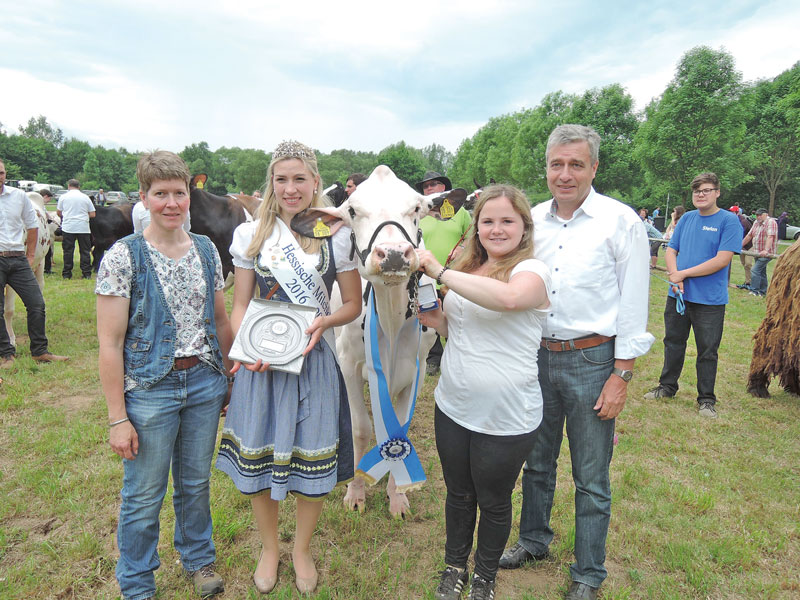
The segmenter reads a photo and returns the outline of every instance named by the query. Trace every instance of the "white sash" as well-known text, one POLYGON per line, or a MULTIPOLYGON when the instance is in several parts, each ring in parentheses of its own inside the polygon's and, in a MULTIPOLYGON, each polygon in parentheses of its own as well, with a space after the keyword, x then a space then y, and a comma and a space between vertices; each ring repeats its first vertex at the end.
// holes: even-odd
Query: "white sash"
MULTIPOLYGON (((316 268, 318 259, 308 255, 300 246, 289 228, 280 218, 276 217, 274 230, 262 246, 259 258, 261 264, 268 268, 293 303, 315 307, 318 315, 330 315, 330 299, 324 280, 316 268)), ((327 328, 323 335, 334 353, 336 349, 333 328, 327 328)), ((327 239, 322 242, 328 244, 327 239)))

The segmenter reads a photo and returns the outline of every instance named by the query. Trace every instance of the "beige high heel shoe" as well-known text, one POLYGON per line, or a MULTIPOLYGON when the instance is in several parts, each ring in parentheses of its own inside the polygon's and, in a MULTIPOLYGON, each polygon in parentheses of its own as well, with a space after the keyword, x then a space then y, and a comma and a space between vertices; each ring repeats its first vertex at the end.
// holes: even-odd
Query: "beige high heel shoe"
MULTIPOLYGON (((254 572, 253 581, 258 592, 262 594, 269 594, 276 586, 278 579, 277 572, 274 577, 261 578, 257 577, 254 572)), ((263 549, 259 558, 259 565, 263 556, 263 549)))

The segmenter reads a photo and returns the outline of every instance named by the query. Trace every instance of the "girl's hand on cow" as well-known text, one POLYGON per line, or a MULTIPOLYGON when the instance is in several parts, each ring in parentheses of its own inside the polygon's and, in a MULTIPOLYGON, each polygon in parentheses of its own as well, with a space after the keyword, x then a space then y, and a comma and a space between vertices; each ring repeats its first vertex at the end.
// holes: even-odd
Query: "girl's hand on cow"
POLYGON ((114 426, 110 428, 109 442, 114 452, 123 458, 133 461, 138 453, 139 445, 138 434, 129 420, 114 426))
POLYGON ((322 315, 318 315, 304 333, 312 335, 307 346, 302 353, 304 357, 310 352, 319 341, 324 332, 328 327, 326 317, 322 315))
POLYGON ((429 250, 421 249, 417 249, 416 251, 419 261, 419 270, 422 271, 427 275, 435 279, 439 274, 443 268, 434 255, 429 250))

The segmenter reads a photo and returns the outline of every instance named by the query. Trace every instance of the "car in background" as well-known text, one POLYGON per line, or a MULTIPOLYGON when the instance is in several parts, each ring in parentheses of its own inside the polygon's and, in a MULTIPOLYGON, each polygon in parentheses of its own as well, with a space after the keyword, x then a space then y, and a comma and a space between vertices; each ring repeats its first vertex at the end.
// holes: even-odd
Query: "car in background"
POLYGON ((138 190, 136 191, 132 191, 128 193, 128 199, 131 203, 135 203, 139 201, 140 197, 139 195, 139 191, 138 190))
POLYGON ((127 195, 120 191, 110 191, 106 193, 106 200, 107 204, 113 204, 119 202, 124 202, 128 201, 127 195))
POLYGON ((800 239, 800 227, 796 226, 788 225, 787 223, 785 238, 783 239, 790 240, 796 240, 800 239))

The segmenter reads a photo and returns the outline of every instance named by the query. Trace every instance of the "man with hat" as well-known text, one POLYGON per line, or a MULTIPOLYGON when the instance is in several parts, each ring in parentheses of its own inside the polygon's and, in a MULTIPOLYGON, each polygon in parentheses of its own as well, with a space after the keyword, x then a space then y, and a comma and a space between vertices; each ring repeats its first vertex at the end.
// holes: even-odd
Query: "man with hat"
MULTIPOLYGON (((439 262, 444 265, 456 248, 463 240, 472 223, 471 215, 462 207, 451 217, 441 215, 438 208, 431 210, 428 216, 424 217, 420 224, 426 249, 430 250, 439 262)), ((452 190, 452 183, 448 178, 435 171, 427 171, 420 182, 414 185, 418 192, 426 196, 452 190)), ((428 375, 437 375, 440 370, 440 365, 443 348, 441 341, 437 336, 436 342, 428 354, 426 371, 428 375)))
POLYGON ((778 229, 776 220, 770 217, 766 208, 759 208, 756 212, 756 221, 742 242, 743 246, 752 241, 752 250, 760 255, 755 261, 751 271, 751 295, 762 297, 766 295, 768 284, 766 268, 768 263, 776 252, 777 236, 778 229))

